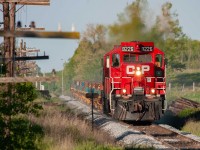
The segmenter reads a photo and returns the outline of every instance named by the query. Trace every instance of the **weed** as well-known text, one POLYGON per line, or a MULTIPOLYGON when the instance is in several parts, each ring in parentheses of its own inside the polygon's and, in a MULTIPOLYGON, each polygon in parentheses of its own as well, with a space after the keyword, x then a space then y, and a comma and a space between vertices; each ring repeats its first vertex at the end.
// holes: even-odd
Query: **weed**
POLYGON ((75 150, 121 150, 122 148, 115 147, 110 145, 104 145, 98 144, 93 141, 87 141, 82 143, 81 143, 75 146, 75 150))
POLYGON ((42 142, 46 143, 46 147, 42 148, 47 150, 54 149, 63 150, 65 149, 70 150, 83 148, 89 146, 87 149, 92 148, 90 149, 94 149, 94 147, 98 148, 99 150, 103 148, 103 149, 114 150, 115 146, 111 146, 114 145, 114 139, 110 138, 108 134, 101 131, 95 130, 92 133, 89 123, 73 115, 73 113, 66 113, 72 111, 62 109, 61 111, 58 105, 57 109, 56 110, 54 105, 54 107, 47 106, 44 106, 44 109, 41 115, 37 118, 33 116, 29 116, 29 118, 33 123, 38 125, 42 127, 45 135, 42 142))
POLYGON ((199 121, 195 121, 191 120, 189 121, 188 121, 182 129, 183 131, 188 132, 189 132, 198 136, 200 136, 200 122, 199 121))

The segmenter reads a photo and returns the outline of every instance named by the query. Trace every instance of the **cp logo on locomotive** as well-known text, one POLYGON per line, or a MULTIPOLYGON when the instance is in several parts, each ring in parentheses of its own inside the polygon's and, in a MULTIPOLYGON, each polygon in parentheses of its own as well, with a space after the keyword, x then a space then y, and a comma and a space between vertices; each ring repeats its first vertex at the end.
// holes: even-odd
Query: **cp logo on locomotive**
MULTIPOLYGON (((127 66, 126 69, 126 73, 129 74, 135 74, 136 70, 136 67, 134 66, 127 66)), ((150 70, 150 66, 148 65, 142 65, 141 67, 141 71, 143 75, 144 73, 145 72, 146 72, 150 70)))

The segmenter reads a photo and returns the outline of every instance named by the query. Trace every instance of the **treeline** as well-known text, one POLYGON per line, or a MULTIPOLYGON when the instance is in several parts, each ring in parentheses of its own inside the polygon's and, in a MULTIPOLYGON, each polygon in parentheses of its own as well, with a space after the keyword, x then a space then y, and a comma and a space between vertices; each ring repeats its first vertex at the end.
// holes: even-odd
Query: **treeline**
POLYGON ((187 35, 183 33, 181 26, 179 25, 178 14, 172 12, 172 4, 168 2, 163 4, 161 8, 161 12, 158 16, 154 16, 149 7, 147 0, 137 0, 125 8, 124 12, 118 15, 118 20, 114 23, 108 26, 100 25, 88 25, 87 29, 82 35, 79 45, 74 54, 68 61, 65 65, 64 72, 65 84, 67 89, 69 88, 72 81, 75 80, 101 81, 102 77, 102 72, 101 59, 105 53, 111 50, 114 45, 118 45, 122 41, 153 41, 156 47, 160 48, 161 50, 165 51, 166 57, 168 61, 168 72, 173 71, 178 71, 189 68, 192 69, 200 69, 198 63, 200 59, 200 42, 195 40, 190 39, 187 35))

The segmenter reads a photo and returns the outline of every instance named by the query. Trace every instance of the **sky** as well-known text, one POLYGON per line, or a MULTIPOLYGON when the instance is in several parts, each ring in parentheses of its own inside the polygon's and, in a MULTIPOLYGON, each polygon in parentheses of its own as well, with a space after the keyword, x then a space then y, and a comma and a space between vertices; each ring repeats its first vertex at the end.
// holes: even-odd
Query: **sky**
MULTIPOLYGON (((70 0, 50 0, 50 6, 25 6, 16 12, 16 22, 20 20, 22 22, 22 26, 29 26, 31 21, 35 21, 37 27, 45 27, 46 31, 58 31, 58 25, 60 25, 63 31, 71 31, 72 23, 75 27, 76 31, 82 33, 85 31, 88 24, 102 24, 107 25, 112 24, 117 21, 117 15, 123 12, 126 6, 135 0, 70 0)), ((39 49, 41 50, 41 55, 43 55, 44 50, 46 55, 49 55, 50 59, 37 61, 38 66, 39 65, 43 72, 51 72, 53 68, 58 71, 63 68, 63 63, 68 61, 68 59, 72 57, 74 52, 78 46, 79 40, 65 39, 46 39, 26 38, 22 39, 27 43, 27 47, 39 49)), ((200 18, 200 11, 199 7, 200 5, 200 1, 198 0, 148 0, 149 6, 151 10, 152 14, 159 14, 161 7, 161 5, 168 1, 172 3, 173 7, 172 10, 178 14, 179 21, 184 33, 193 39, 200 40, 200 18)), ((0 22, 4 21, 3 20, 3 16, 0 11, 0 22)), ((18 44, 21 39, 17 39, 18 44)), ((21 5, 18 5, 17 8, 21 7, 21 5)), ((1 37, 0 42, 3 42, 1 37)))

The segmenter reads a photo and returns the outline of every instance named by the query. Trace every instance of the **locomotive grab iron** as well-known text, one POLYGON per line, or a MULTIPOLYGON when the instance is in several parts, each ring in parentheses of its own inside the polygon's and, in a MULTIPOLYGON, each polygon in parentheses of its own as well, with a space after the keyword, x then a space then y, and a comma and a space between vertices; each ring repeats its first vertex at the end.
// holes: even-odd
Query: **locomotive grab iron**
POLYGON ((102 97, 103 103, 103 109, 104 113, 110 113, 116 118, 122 120, 144 120, 148 121, 157 120, 163 115, 165 107, 165 95, 166 83, 165 72, 166 68, 165 63, 164 52, 155 47, 153 42, 142 42, 134 41, 132 42, 122 42, 121 45, 116 46, 109 52, 104 55, 103 62, 103 93, 102 97))

